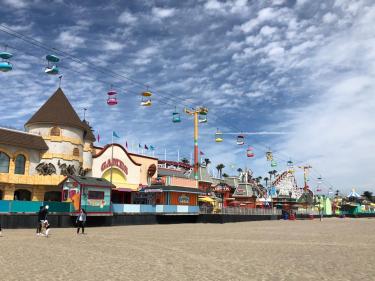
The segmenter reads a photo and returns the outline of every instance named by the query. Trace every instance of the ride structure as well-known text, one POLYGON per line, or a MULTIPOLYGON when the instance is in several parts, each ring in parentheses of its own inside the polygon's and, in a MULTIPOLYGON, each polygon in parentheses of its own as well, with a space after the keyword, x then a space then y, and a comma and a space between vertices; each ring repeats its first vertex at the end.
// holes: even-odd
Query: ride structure
POLYGON ((108 92, 107 94, 108 98, 107 99, 107 103, 109 106, 113 106, 118 104, 117 97, 116 98, 117 94, 117 92, 116 91, 112 89, 112 86, 111 88, 108 92))
POLYGON ((180 113, 176 111, 178 110, 177 109, 175 106, 175 110, 172 114, 172 122, 175 123, 180 123, 181 121, 180 113))
POLYGON ((49 55, 46 56, 47 64, 45 69, 45 73, 51 75, 55 75, 59 74, 59 67, 58 69, 57 64, 60 60, 60 58, 58 56, 49 54, 51 55, 49 55))
POLYGON ((209 110, 205 107, 196 107, 198 108, 189 109, 185 108, 184 110, 186 114, 193 116, 194 116, 194 163, 193 167, 194 177, 195 180, 198 180, 199 157, 198 153, 198 136, 199 116, 202 115, 207 115, 208 111, 209 110))
POLYGON ((152 106, 152 102, 151 98, 152 94, 150 90, 149 92, 148 88, 147 90, 141 93, 142 98, 141 99, 141 104, 139 105, 143 106, 148 107, 152 106))
POLYGON ((10 63, 10 59, 14 56, 10 53, 5 51, 1 52, 0 53, 0 58, 3 60, 0 63, 0 71, 3 72, 7 72, 12 70, 13 69, 13 65, 10 63))

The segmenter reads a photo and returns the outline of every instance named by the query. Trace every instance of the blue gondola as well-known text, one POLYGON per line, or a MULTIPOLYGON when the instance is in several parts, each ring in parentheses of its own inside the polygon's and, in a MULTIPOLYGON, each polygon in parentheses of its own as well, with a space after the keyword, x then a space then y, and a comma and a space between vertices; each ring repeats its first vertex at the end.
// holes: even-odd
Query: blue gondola
POLYGON ((10 57, 11 59, 13 55, 11 53, 5 52, 0 52, 0 58, 4 60, 0 62, 0 71, 3 72, 7 72, 12 70, 13 68, 12 64, 9 61, 10 57))
POLYGON ((47 55, 46 57, 47 63, 46 70, 45 68, 45 73, 52 75, 56 75, 59 74, 59 69, 56 64, 56 63, 60 61, 59 57, 58 57, 54 55, 47 55))
POLYGON ((4 62, 0 62, 0 71, 2 72, 6 72, 11 71, 13 67, 11 63, 10 62, 2 61, 4 62))
POLYGON ((179 113, 177 111, 175 107, 175 110, 172 114, 172 122, 175 123, 179 123, 181 122, 181 118, 179 113))
POLYGON ((4 59, 2 60, 7 60, 13 57, 14 56, 10 53, 6 52, 0 52, 0 58, 4 59))

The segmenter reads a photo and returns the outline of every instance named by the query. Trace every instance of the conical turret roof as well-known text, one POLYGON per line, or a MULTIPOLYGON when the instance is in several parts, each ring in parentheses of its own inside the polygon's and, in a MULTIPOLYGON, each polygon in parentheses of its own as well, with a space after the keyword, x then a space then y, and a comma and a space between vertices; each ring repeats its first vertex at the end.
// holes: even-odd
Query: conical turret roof
POLYGON ((89 127, 85 122, 81 121, 71 104, 60 87, 56 91, 40 108, 26 123, 25 126, 36 124, 48 124, 79 128, 86 132, 86 136, 90 139, 96 140, 89 127))
POLYGON ((58 88, 56 92, 43 104, 40 108, 27 122, 24 126, 35 124, 49 124, 69 126, 84 129, 82 122, 70 103, 61 88, 58 88))

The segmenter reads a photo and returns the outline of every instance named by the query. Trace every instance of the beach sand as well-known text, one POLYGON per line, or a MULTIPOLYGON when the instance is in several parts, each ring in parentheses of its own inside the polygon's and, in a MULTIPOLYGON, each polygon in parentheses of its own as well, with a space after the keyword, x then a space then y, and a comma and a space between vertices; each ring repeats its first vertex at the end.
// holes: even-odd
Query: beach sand
POLYGON ((326 218, 322 222, 318 220, 292 221, 269 221, 221 224, 187 224, 131 226, 86 228, 87 235, 75 235, 75 229, 52 229, 49 238, 37 237, 34 229, 4 230, 0 242, 0 279, 5 280, 160 280, 341 280, 375 280, 375 219, 326 218))

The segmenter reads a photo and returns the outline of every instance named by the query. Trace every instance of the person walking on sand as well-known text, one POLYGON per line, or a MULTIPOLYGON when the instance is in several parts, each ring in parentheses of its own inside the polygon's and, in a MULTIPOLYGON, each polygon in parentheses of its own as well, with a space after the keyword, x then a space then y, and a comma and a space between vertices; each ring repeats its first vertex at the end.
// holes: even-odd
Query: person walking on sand
POLYGON ((86 220, 86 215, 87 217, 86 211, 82 208, 81 208, 76 220, 77 230, 77 234, 79 234, 79 231, 81 227, 82 229, 82 234, 84 234, 84 228, 86 220))
POLYGON ((42 235, 41 234, 42 229, 44 221, 47 220, 48 210, 49 206, 47 205, 45 206, 40 206, 40 209, 38 213, 38 218, 36 234, 38 236, 42 235))

